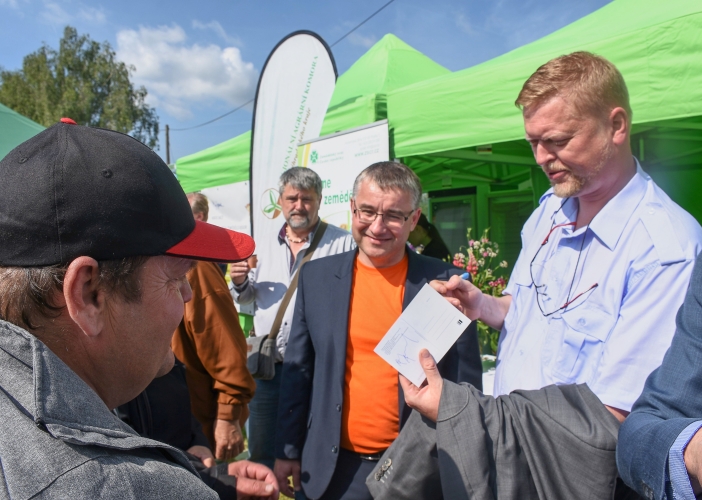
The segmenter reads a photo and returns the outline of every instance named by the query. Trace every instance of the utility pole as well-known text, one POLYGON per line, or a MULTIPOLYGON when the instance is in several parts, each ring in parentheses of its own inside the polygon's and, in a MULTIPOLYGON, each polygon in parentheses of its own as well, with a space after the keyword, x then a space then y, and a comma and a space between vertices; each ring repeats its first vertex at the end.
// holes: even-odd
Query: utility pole
POLYGON ((166 162, 170 167, 170 147, 169 130, 169 126, 167 123, 165 127, 166 143, 166 162))

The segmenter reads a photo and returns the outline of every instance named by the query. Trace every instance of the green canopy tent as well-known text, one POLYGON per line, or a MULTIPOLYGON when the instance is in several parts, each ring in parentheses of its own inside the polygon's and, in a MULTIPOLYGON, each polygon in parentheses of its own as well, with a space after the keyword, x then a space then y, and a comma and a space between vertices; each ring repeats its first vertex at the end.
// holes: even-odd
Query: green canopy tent
POLYGON ((43 126, 18 113, 0 103, 0 159, 3 157, 18 145, 45 129, 43 126))
POLYGON ((416 50, 392 34, 387 34, 374 45, 345 72, 338 80, 322 127, 321 136, 372 123, 387 118, 387 93, 398 88, 428 79, 448 74, 450 71, 416 50))
MULTIPOLYGON (((321 132, 325 135, 367 124, 387 118, 386 105, 386 94, 396 88, 450 73, 447 69, 434 62, 393 35, 388 34, 375 44, 338 79, 321 132)), ((177 160, 176 171, 184 190, 188 192, 240 181, 248 179, 250 155, 250 131, 212 147, 177 160)))
POLYGON ((672 0, 665 2, 650 0, 616 0, 597 11, 541 39, 479 65, 441 77, 401 88, 389 93, 387 103, 394 143, 394 155, 409 164, 421 177, 425 190, 441 196, 459 198, 470 204, 473 215, 470 225, 479 230, 490 227, 495 240, 502 242, 513 260, 520 246, 519 228, 549 185, 534 160, 529 146, 525 140, 521 113, 513 104, 524 81, 542 64, 556 56, 578 50, 587 50, 608 58, 620 69, 628 85, 633 112, 632 146, 644 169, 680 204, 702 221, 702 210, 697 188, 702 182, 702 3, 694 0, 672 0))
POLYGON ((199 191, 206 188, 219 186, 248 180, 249 174, 251 131, 248 131, 238 136, 196 153, 178 159, 176 163, 176 172, 182 187, 185 192, 199 191))

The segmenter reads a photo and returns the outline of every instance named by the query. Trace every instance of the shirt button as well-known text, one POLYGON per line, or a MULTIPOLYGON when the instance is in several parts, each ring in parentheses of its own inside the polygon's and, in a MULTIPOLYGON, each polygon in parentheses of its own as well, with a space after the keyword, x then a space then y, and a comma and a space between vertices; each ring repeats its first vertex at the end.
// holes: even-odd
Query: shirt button
POLYGON ((578 324, 582 326, 584 326, 586 324, 586 320, 584 318, 580 318, 578 321, 578 324))
POLYGON ((339 413, 341 410, 341 405, 336 405, 336 408, 339 413))
POLYGON ((338 447, 335 445, 333 445, 331 451, 332 449, 332 453, 336 454, 338 451, 338 447))
POLYGON ((655 213, 655 210, 651 209, 649 210, 649 214, 651 214, 651 215, 655 213))

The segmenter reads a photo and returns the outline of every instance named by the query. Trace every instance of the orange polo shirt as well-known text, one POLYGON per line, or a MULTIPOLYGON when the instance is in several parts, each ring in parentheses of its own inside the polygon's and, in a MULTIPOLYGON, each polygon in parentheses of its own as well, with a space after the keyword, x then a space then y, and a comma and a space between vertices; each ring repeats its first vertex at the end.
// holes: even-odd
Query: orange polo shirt
POLYGON ((401 262, 391 267, 379 269, 367 267, 356 258, 350 304, 341 436, 341 447, 360 453, 375 453, 389 447, 399 434, 398 372, 373 351, 378 343, 401 314, 409 259, 405 256, 401 262))

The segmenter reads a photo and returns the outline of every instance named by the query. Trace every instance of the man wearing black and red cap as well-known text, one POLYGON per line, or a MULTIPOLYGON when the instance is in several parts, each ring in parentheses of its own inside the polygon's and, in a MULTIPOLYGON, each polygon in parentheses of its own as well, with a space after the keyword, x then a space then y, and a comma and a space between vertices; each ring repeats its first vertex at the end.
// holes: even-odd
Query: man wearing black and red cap
MULTIPOLYGON (((0 163, 0 417, 0 454, 2 466, 1 498, 218 498, 199 478, 185 456, 175 448, 139 436, 110 411, 137 396, 155 376, 166 374, 174 364, 170 339, 192 294, 185 276, 195 260, 234 262, 248 258, 255 243, 247 236, 193 220, 188 200, 162 159, 134 138, 115 132, 78 126, 72 120, 65 119, 12 150, 0 163)), ((277 498, 279 488, 269 469, 255 464, 239 462, 227 466, 241 494, 277 498)))

